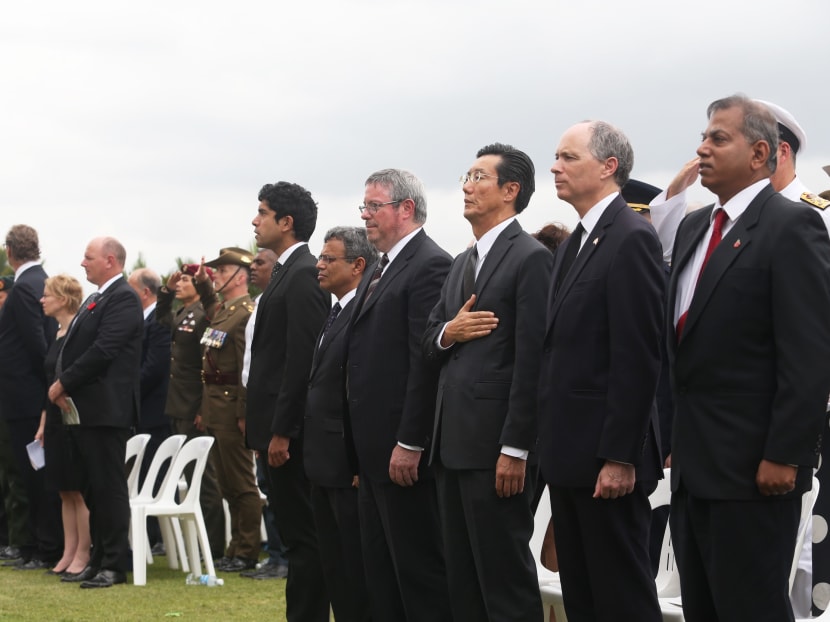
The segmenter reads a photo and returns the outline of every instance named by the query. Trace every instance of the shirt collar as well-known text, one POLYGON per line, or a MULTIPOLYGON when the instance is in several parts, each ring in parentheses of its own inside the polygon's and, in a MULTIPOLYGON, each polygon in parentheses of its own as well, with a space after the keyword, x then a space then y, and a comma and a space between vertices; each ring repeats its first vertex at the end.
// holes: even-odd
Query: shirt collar
POLYGON ((295 250, 301 246, 306 244, 306 242, 301 241, 297 242, 288 248, 278 257, 278 261, 281 265, 285 265, 285 264, 295 250))
POLYGON ((143 315, 145 320, 147 320, 151 313, 155 310, 157 303, 154 301, 143 310, 143 315))
POLYGON ((99 294, 103 294, 114 282, 123 277, 121 274, 117 274, 105 283, 97 290, 99 294))
POLYGON ((769 184, 769 180, 765 178, 750 185, 739 192, 723 205, 717 200, 710 216, 710 223, 714 221, 714 216, 718 208, 722 208, 726 213, 729 218, 730 222, 734 222, 742 215, 749 205, 764 188, 769 184))
POLYGON ((494 226, 481 236, 476 242, 476 246, 479 259, 483 258, 488 254, 499 235, 516 219, 516 216, 512 216, 494 226))
POLYGON ((18 280, 19 276, 23 274, 23 272, 34 266, 40 265, 40 261, 28 261, 23 264, 15 271, 14 278, 15 283, 18 280))
POLYGON ((355 297, 356 291, 356 287, 342 296, 338 301, 341 307, 341 310, 346 307, 346 305, 355 297))
POLYGON ((599 201, 579 220, 582 225, 585 233, 591 233, 606 209, 610 204, 620 193, 615 191, 599 201))
POLYGON ((410 240, 415 237, 416 234, 422 230, 422 227, 419 227, 404 237, 400 240, 386 253, 389 259, 389 263, 387 266, 391 264, 410 240))

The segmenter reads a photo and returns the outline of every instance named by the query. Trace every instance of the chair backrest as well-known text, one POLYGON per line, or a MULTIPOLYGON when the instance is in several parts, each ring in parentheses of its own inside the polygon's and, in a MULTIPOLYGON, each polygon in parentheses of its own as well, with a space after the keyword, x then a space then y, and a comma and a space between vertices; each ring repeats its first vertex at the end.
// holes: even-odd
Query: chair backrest
POLYGON ((793 585, 800 558, 804 544, 807 530, 808 520, 812 513, 819 494, 819 490, 820 486, 818 478, 814 476, 812 480, 812 489, 802 494, 801 515, 797 537, 794 556, 792 563, 789 579, 789 584, 790 592, 792 592, 793 585))
POLYGON ((165 504, 176 504, 184 510, 188 508, 194 508, 198 503, 202 477, 206 466, 210 449, 214 442, 214 438, 209 436, 201 436, 192 439, 183 445, 176 455, 170 468, 164 483, 157 496, 157 502, 165 504), (187 466, 190 462, 195 462, 190 484, 186 493, 177 504, 176 497, 179 482, 187 466))
MULTIPOLYGON (((672 546, 670 527, 667 521, 662 543, 657 574, 655 581, 658 598, 680 597, 680 581, 672 546)), ((671 498, 671 469, 664 469, 664 478, 658 481, 657 488, 649 497, 650 504, 653 510, 665 506, 670 506, 671 498)))
POLYGON ((671 499, 671 484, 670 482, 671 470, 667 468, 663 470, 664 474, 664 478, 662 480, 658 480, 657 487, 649 496, 649 500, 652 510, 656 509, 660 507, 670 505, 671 499))
MULTIPOLYGON (((182 434, 168 436, 159 446, 154 455, 143 484, 135 500, 143 502, 148 502, 153 500, 154 496, 153 492, 161 469, 165 462, 169 460, 171 467, 176 456, 180 450, 186 439, 186 435, 182 434)), ((159 488, 159 495, 164 484, 171 471, 169 467, 159 488)))
POLYGON ((151 436, 145 433, 143 434, 137 434, 128 439, 126 446, 125 465, 128 465, 131 459, 134 459, 132 466, 127 476, 128 490, 130 498, 136 497, 138 491, 138 479, 141 465, 146 448, 151 436))

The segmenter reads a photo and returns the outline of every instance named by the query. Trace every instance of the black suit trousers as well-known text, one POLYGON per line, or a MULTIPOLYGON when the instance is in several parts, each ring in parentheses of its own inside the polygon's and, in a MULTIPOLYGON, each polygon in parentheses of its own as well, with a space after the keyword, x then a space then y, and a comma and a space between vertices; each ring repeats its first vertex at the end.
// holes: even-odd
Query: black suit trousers
POLYGON ((801 496, 759 500, 707 500, 692 496, 682 484, 672 495, 670 519, 673 546, 680 575, 684 617, 687 622, 730 622, 736 620, 751 620, 755 622, 792 622, 794 618, 790 602, 788 581, 793 558, 801 507, 801 496))
POLYGON ((89 565, 98 568, 126 572, 131 564, 131 552, 129 540, 130 510, 125 464, 126 444, 129 434, 128 429, 103 427, 71 426, 68 431, 81 462, 82 493, 90 512, 90 525, 93 547, 93 554, 89 565))
POLYGON ((655 482, 637 482, 632 493, 616 499, 593 499, 593 488, 576 488, 549 486, 555 540, 565 607, 569 622, 617 622, 621 620, 643 622, 662 622, 662 615, 658 605, 655 584, 651 569, 648 546, 651 512, 648 496, 655 488, 655 482))
POLYGON ((329 600, 319 555, 317 539, 310 499, 310 484, 305 475, 302 450, 302 439, 292 439, 290 443, 290 459, 280 467, 268 466, 268 498, 289 564, 286 588, 287 622, 329 622, 329 600))
POLYGON ((455 620, 502 622, 527 622, 543 620, 543 611, 534 558, 528 546, 535 524, 531 504, 537 475, 535 467, 526 472, 524 492, 505 498, 497 497, 495 489, 495 469, 471 470, 458 470, 436 465, 436 479, 443 537, 445 543, 450 600, 455 620))
POLYGON ((370 620, 369 599, 365 576, 359 524, 358 493, 357 488, 336 488, 311 485, 311 501, 318 538, 321 560, 333 611, 337 622, 358 622, 370 620))
POLYGON ((434 478, 422 478, 411 487, 401 487, 389 481, 376 482, 361 473, 359 493, 361 533, 373 618, 380 621, 423 622, 443 622, 452 620, 437 504, 437 496, 434 478))
POLYGON ((34 437, 39 425, 39 419, 26 418, 7 421, 10 441, 16 463, 17 471, 21 474, 28 501, 28 523, 33 539, 28 543, 20 543, 24 558, 36 558, 50 563, 58 560, 63 550, 63 538, 61 516, 61 503, 57 488, 46 476, 46 469, 34 470, 31 466, 26 446, 34 437))

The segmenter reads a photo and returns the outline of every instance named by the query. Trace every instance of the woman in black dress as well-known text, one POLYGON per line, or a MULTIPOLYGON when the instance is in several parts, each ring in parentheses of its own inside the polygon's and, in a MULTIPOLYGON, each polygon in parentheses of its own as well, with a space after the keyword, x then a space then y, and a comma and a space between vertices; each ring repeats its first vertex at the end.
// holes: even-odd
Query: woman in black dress
MULTIPOLYGON (((80 491, 80 484, 68 436, 71 432, 63 424, 60 409, 47 401, 47 406, 42 415, 40 426, 35 438, 43 445, 46 458, 46 477, 50 485, 58 488, 62 502, 62 515, 64 534, 64 554, 51 571, 56 574, 79 573, 89 563, 91 542, 88 511, 80 491)), ((45 315, 55 318, 60 323, 55 342, 51 344, 45 360, 45 370, 50 385, 54 379, 58 353, 69 326, 81 303, 83 293, 79 281, 67 275, 56 275, 45 280, 44 292, 41 302, 45 315)))

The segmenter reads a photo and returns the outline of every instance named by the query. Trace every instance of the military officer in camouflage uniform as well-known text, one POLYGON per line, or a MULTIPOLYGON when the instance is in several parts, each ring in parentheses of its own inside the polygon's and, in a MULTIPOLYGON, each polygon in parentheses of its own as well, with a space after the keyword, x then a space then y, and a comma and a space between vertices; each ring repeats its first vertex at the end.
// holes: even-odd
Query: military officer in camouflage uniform
POLYGON ((253 258, 251 252, 238 248, 223 248, 218 258, 204 264, 216 271, 215 284, 211 284, 204 267, 196 273, 196 286, 211 325, 203 336, 202 380, 204 385, 202 403, 202 420, 208 431, 214 438, 217 452, 219 481, 223 497, 228 501, 231 518, 231 540, 224 557, 216 563, 216 569, 229 572, 247 570, 256 566, 261 544, 260 530, 262 503, 255 479, 253 453, 245 445, 246 390, 241 381, 245 344, 245 327, 254 306, 248 292, 249 269, 253 258))
MULTIPOLYGON (((209 324, 193 279, 199 268, 199 264, 185 264, 169 277, 166 285, 159 290, 156 311, 156 321, 172 330, 170 381, 164 413, 170 418, 172 434, 185 434, 187 440, 207 434, 200 417, 203 387, 201 377, 202 365, 202 348, 200 341, 209 324), (182 303, 174 313, 173 306, 174 299, 182 303)), ((203 476, 200 501, 213 558, 219 558, 225 553, 225 526, 221 492, 219 488, 216 461, 216 452, 213 448, 203 476)), ((192 466, 187 476, 189 482, 192 466)))

